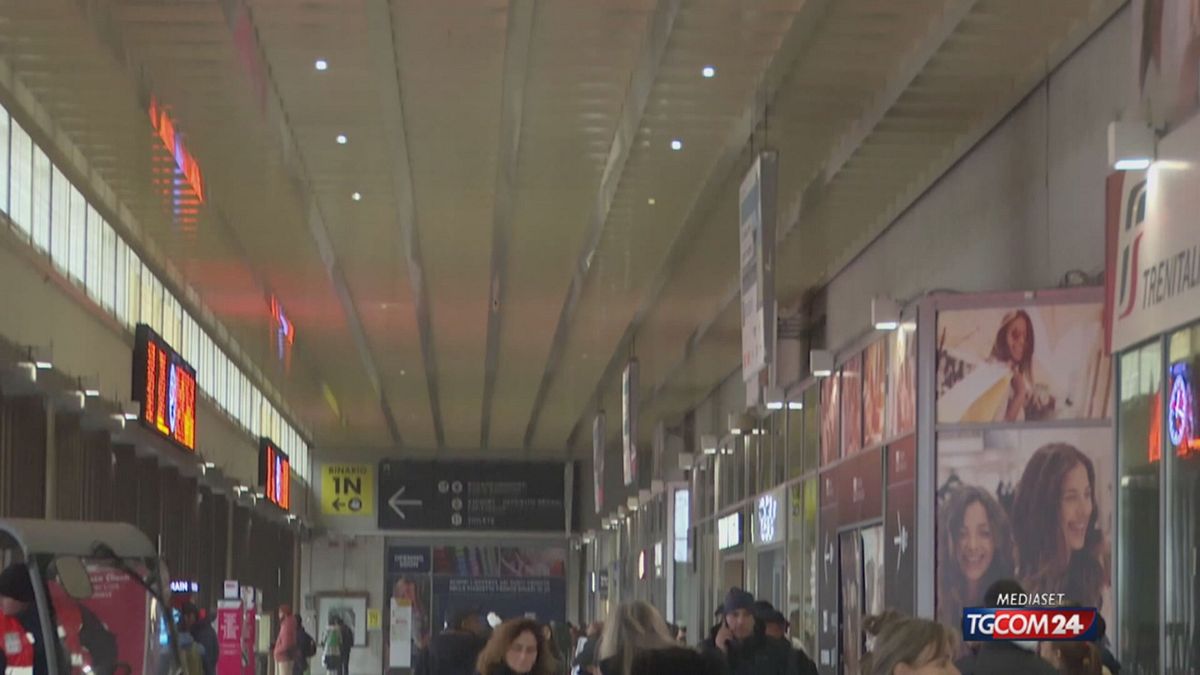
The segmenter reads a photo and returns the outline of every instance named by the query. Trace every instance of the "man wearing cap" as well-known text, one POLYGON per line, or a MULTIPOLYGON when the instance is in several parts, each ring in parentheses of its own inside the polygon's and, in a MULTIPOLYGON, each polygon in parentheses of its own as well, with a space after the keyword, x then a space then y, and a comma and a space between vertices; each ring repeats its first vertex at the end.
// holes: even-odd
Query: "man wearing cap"
POLYGON ((765 627, 756 616, 755 600, 749 592, 733 587, 728 593, 723 604, 724 615, 722 623, 714 639, 705 643, 704 650, 718 657, 726 664, 728 675, 801 675, 807 672, 802 666, 797 654, 783 641, 768 638, 763 631, 765 627))
POLYGON ((3 641, 3 648, 0 652, 0 673, 7 675, 48 675, 45 647, 35 601, 34 590, 27 566, 23 563, 14 563, 0 573, 0 637, 3 641))
POLYGON ((476 660, 485 643, 488 630, 482 610, 477 607, 466 607, 453 612, 446 630, 431 639, 429 645, 423 650, 418 666, 415 671, 417 675, 472 675, 475 671, 476 660))

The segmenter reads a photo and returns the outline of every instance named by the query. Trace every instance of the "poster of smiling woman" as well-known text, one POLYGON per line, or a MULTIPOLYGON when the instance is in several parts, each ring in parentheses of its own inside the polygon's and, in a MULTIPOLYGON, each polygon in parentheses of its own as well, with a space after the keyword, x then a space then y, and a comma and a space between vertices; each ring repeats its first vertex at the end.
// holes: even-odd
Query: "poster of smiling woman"
POLYGON ((1104 419, 1110 413, 1112 380, 1110 362, 1105 348, 1101 303, 1085 303, 945 311, 938 314, 937 341, 937 420, 939 424, 970 424, 1082 419, 1104 419))
POLYGON ((1099 425, 1089 427, 941 432, 938 437, 937 612, 939 620, 951 626, 960 627, 963 607, 983 606, 983 595, 990 583, 1003 578, 1016 578, 1029 593, 1064 593, 1073 604, 1097 608, 1111 620, 1111 545, 1113 533, 1114 485, 1111 426, 1099 425))

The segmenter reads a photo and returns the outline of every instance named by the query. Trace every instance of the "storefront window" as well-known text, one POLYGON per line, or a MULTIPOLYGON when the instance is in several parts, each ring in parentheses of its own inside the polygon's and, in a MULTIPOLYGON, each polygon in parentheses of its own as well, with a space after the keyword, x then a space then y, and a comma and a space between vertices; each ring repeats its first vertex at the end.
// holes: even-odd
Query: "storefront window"
POLYGON ((1166 557, 1166 611, 1167 672, 1196 672, 1200 667, 1200 584, 1196 579, 1198 550, 1200 546, 1200 419, 1196 412, 1197 378, 1200 373, 1200 323, 1170 335, 1166 393, 1167 466, 1168 472, 1166 557))
POLYGON ((812 386, 804 393, 803 426, 803 464, 805 472, 816 470, 819 463, 819 435, 820 391, 818 386, 812 386))
POLYGON ((804 448, 804 410, 787 410, 786 415, 787 419, 786 440, 788 460, 788 478, 801 476, 806 469, 805 459, 803 454, 804 448))
POLYGON ((1159 556, 1159 468, 1162 449, 1161 345, 1158 341, 1122 355, 1120 362, 1120 402, 1118 412, 1120 495, 1118 608, 1122 660, 1133 673, 1157 673, 1159 669, 1159 604, 1158 600, 1159 556))
POLYGON ((768 441, 772 449, 771 454, 773 466, 773 476, 770 484, 770 488, 784 481, 786 476, 786 448, 787 414, 783 412, 778 412, 770 415, 768 441))
POLYGON ((788 541, 788 585, 787 608, 793 641, 810 655, 816 653, 817 616, 816 595, 816 542, 817 486, 815 477, 789 488, 788 495, 789 536, 788 541))

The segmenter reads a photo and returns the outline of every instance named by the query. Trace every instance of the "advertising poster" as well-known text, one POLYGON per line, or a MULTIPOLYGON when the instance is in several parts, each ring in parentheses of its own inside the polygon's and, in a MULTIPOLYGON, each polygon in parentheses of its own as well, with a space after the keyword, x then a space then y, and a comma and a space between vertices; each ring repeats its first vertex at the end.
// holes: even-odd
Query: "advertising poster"
POLYGON ((915 613, 914 561, 915 527, 915 481, 916 435, 908 435, 888 445, 886 455, 886 509, 884 525, 886 574, 884 586, 886 606, 910 615, 915 613))
POLYGON ((493 612, 505 620, 515 617, 530 616, 542 622, 566 620, 566 550, 561 548, 469 546, 433 547, 433 605, 437 614, 436 626, 440 628, 450 613, 461 606, 479 607, 485 615, 493 612))
POLYGON ((840 447, 841 436, 840 421, 840 415, 841 411, 839 393, 840 371, 822 380, 820 386, 820 413, 821 417, 820 436, 821 466, 827 465, 841 458, 840 447))
POLYGON ((937 351, 937 420, 939 424, 979 423, 1061 420, 1094 420, 1108 418, 1111 404, 1112 376, 1104 339, 1102 302, 939 312, 938 318, 937 351))
POLYGON ((1156 127, 1175 127, 1194 114, 1200 102, 1198 87, 1200 83, 1200 7, 1197 3, 1178 0, 1136 0, 1133 4, 1133 62, 1136 66, 1136 89, 1140 94, 1144 112, 1156 127))
POLYGON ((864 355, 863 404, 864 436, 864 446, 869 447, 882 443, 885 437, 885 414, 887 383, 887 340, 880 340, 866 348, 864 355))
MULTIPOLYGON (((89 613, 110 629, 115 643, 117 662, 130 664, 139 673, 145 658, 145 630, 147 606, 149 595, 137 582, 126 573, 104 564, 91 563, 86 566, 92 586, 92 596, 77 603, 80 608, 79 620, 89 613)), ((74 621, 66 617, 73 614, 64 608, 77 604, 64 593, 62 597, 66 604, 60 604, 57 598, 54 605, 64 621, 74 621)), ((92 654, 93 662, 98 664, 104 660, 100 655, 92 654)))
POLYGON ((842 630, 841 649, 841 664, 845 673, 859 673, 861 658, 865 648, 862 625, 864 616, 862 583, 864 575, 862 541, 858 531, 847 531, 839 535, 839 549, 841 574, 840 593, 841 626, 842 630))
POLYGON ((980 606, 985 589, 998 578, 1017 578, 1028 592, 1065 594, 1072 603, 1100 609, 1111 624, 1112 600, 1110 551, 1113 539, 1114 465, 1112 430, 1107 425, 1081 428, 1023 429, 942 432, 937 438, 937 615, 942 623, 960 629, 963 607, 980 606))
POLYGON ((862 448, 863 432, 863 384, 862 371, 863 359, 861 353, 852 358, 843 366, 841 379, 842 437, 842 456, 848 456, 857 452, 862 448))
POLYGON ((243 656, 243 674, 248 675, 254 675, 255 669, 254 646, 256 630, 257 614, 255 599, 256 595, 254 588, 244 586, 241 588, 243 612, 242 616, 243 624, 241 634, 241 648, 243 656))
POLYGON ((887 436, 892 438, 915 432, 916 426, 916 393, 917 335, 915 326, 902 323, 898 329, 892 332, 889 341, 888 356, 889 360, 886 413, 887 417, 887 436))
POLYGON ((388 668, 411 668, 416 655, 427 643, 431 633, 431 561, 429 548, 418 546, 390 546, 387 551, 387 572, 385 596, 389 598, 388 611, 387 660, 388 668))
POLYGON ((217 675, 241 675, 244 671, 245 665, 243 660, 242 647, 243 638, 242 633, 242 607, 239 600, 223 600, 218 603, 216 622, 216 628, 218 636, 218 656, 217 675))

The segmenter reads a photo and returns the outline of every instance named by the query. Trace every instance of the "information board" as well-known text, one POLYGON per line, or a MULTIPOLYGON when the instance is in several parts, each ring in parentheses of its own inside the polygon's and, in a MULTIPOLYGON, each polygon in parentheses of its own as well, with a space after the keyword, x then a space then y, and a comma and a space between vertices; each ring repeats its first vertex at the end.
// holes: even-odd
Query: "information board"
POLYGON ((381 529, 406 530, 561 531, 566 529, 564 464, 556 462, 449 462, 384 460, 379 465, 378 524, 381 529))

